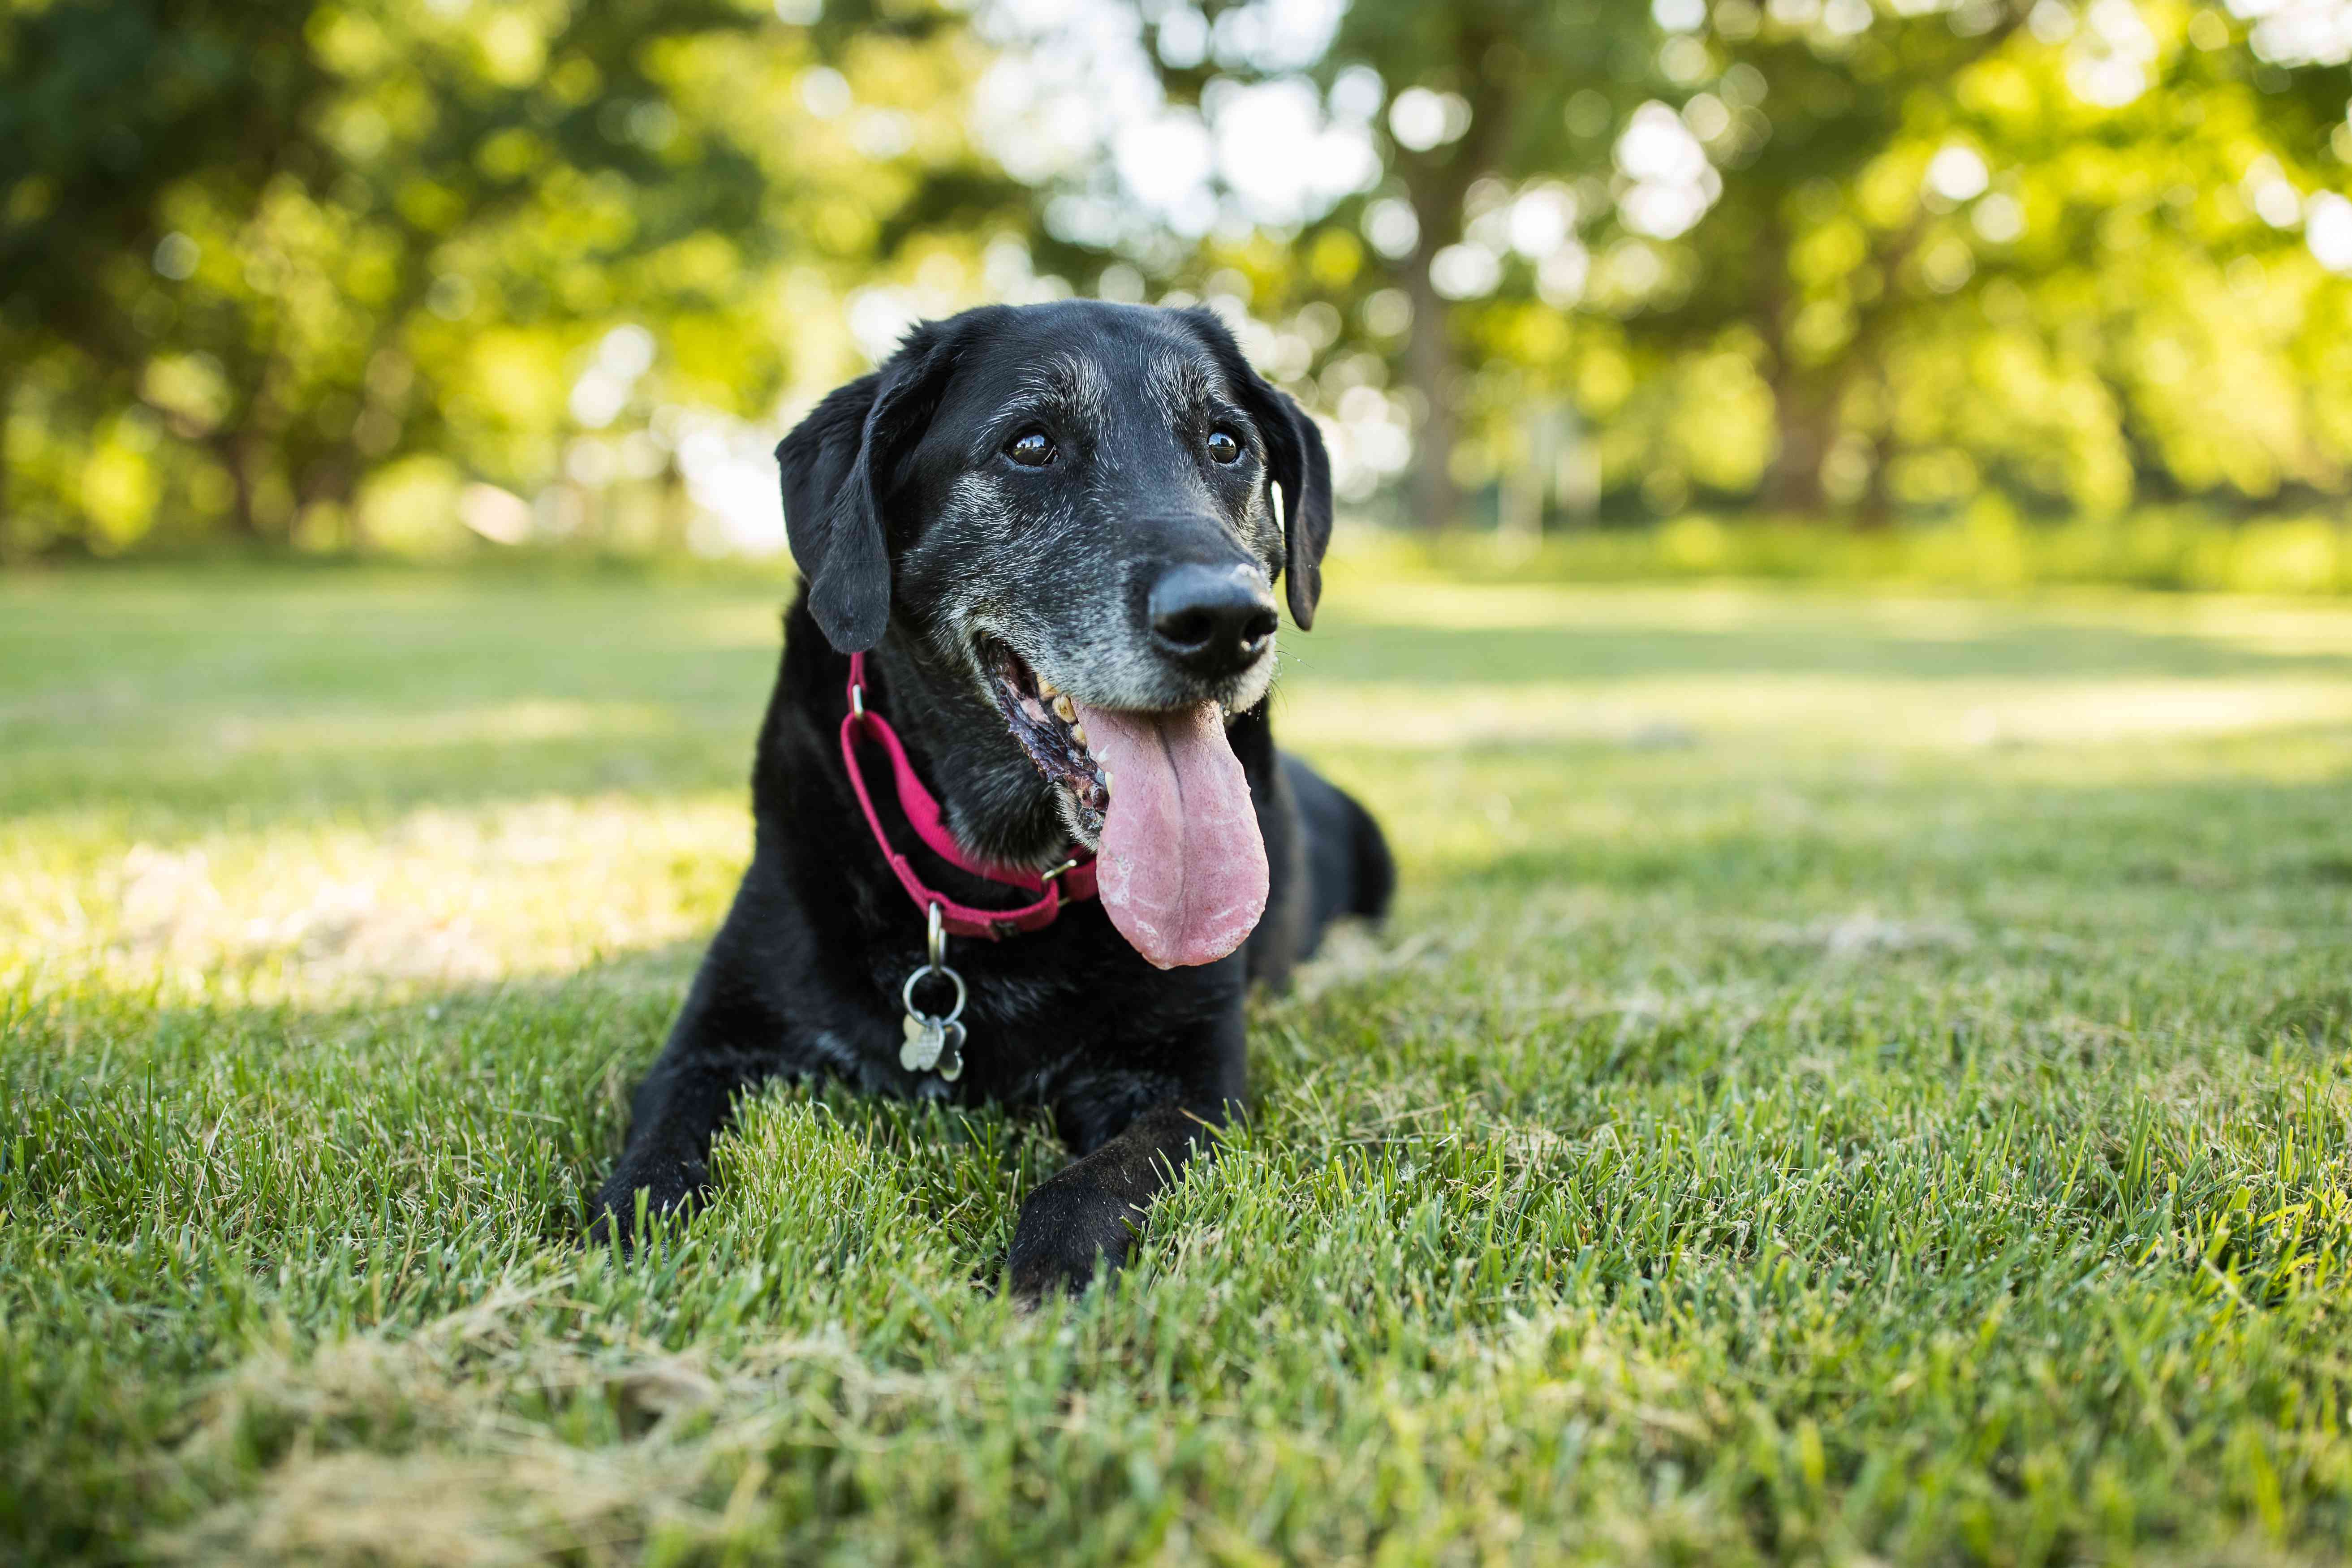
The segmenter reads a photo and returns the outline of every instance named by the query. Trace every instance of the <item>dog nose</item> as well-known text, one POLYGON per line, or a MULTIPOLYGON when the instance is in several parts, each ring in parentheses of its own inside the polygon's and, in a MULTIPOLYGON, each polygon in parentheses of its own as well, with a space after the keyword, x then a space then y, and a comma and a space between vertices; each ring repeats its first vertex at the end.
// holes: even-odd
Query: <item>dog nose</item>
POLYGON ((1217 679, 1245 668, 1261 655, 1278 626, 1276 606, 1261 573, 1242 563, 1224 567, 1186 563, 1168 569, 1153 585, 1148 605, 1152 631, 1161 650, 1194 674, 1217 679))

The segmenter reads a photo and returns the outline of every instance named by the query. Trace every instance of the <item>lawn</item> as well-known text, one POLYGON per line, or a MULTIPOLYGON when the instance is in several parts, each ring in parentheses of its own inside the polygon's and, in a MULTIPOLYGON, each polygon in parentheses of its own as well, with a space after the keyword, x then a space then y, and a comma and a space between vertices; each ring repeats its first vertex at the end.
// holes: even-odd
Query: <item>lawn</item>
POLYGON ((1204 1563, 1903 1560, 2339 1561, 2352 1543, 2352 606, 2113 595, 2010 603, 1750 590, 1452 586, 1338 564, 1318 631, 1288 635, 1278 727, 1382 814, 1404 872, 1391 929, 1339 942, 1290 994, 1255 1006, 1253 1120, 1162 1205, 1119 1288, 1024 1317, 975 1279, 1003 1250, 1018 1201, 1063 1155, 1032 1118, 947 1115, 782 1087, 745 1104, 708 1211, 663 1255, 625 1266, 572 1245, 583 1202, 750 846, 743 779, 778 634, 775 583, 151 569, 0 581, 0 1558, 256 1562, 1204 1563))

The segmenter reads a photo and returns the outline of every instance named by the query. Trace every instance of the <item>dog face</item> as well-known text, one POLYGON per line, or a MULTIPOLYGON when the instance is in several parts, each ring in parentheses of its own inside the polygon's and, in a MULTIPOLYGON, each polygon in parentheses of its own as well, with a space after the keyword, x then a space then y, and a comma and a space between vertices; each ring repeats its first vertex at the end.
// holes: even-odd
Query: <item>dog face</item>
POLYGON ((780 447, 789 533, 819 626, 845 652, 874 647, 894 627, 929 668, 956 671, 997 711, 1077 840, 1098 845, 1123 756, 1148 769, 1153 745, 1177 760, 1176 795, 1185 799, 1185 739, 1203 713, 1223 718, 1258 703, 1274 676, 1277 621, 1272 586, 1283 577, 1295 622, 1311 625, 1332 514, 1328 462, 1312 422, 1252 370, 1213 314, 1077 301, 978 310, 915 330, 888 364, 830 396, 780 447))

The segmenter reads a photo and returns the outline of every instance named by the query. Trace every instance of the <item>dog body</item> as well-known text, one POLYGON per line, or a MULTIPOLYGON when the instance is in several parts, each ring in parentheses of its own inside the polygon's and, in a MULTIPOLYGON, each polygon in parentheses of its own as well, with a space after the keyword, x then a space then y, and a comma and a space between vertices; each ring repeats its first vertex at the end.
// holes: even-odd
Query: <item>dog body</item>
MULTIPOLYGON (((888 365, 830 395, 779 447, 791 539, 803 574, 753 765, 754 857, 659 1060, 637 1093, 625 1152, 596 1199, 600 1227, 688 1204, 705 1183, 709 1143, 739 1092, 770 1076, 834 1075, 873 1093, 1047 1107, 1077 1160, 1032 1194, 1018 1220, 1008 1263, 1013 1288, 1031 1295, 1123 1260, 1136 1218, 1244 1092, 1244 994, 1254 979, 1280 984, 1335 917, 1384 913, 1393 873, 1380 831, 1358 804, 1274 745, 1265 700, 1275 664, 1272 584, 1283 575, 1295 621, 1310 624, 1331 513, 1328 470, 1312 422, 1255 374, 1213 315, 1075 302, 982 310, 918 329, 888 365), (927 963, 927 916, 887 863, 843 761, 852 652, 864 654, 859 702, 888 721, 965 857, 1032 878, 1092 850, 1102 897, 1066 902, 1042 929, 946 943, 967 998, 961 1077, 903 1066, 908 979, 927 963)), ((859 750, 880 832, 925 888, 963 906, 1005 910, 1037 899, 931 851, 905 815, 878 747, 859 750)))

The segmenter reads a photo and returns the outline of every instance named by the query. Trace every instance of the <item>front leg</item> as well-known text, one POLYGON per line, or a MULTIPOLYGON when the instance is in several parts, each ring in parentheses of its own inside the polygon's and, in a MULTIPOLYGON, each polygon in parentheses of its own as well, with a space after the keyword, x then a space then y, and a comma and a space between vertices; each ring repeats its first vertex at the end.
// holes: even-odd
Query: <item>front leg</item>
POLYGON ((1226 1119, 1227 1101, 1218 1099, 1190 1105, 1173 1099, 1147 1109, 1116 1135, 1036 1188, 1020 1210, 1008 1261, 1011 1289, 1022 1299, 1034 1301, 1054 1289, 1082 1289, 1101 1268, 1116 1269, 1125 1262, 1135 1231, 1150 1203, 1180 1176, 1194 1153, 1205 1152, 1211 1135, 1226 1119))
POLYGON ((590 1237, 595 1244, 630 1243, 641 1192, 648 1217, 667 1215, 690 1205, 707 1185, 709 1147, 742 1090, 778 1072, 784 1024, 754 986, 729 984, 716 952, 698 979, 660 1057, 634 1097, 630 1131, 623 1153, 593 1200, 590 1237))

